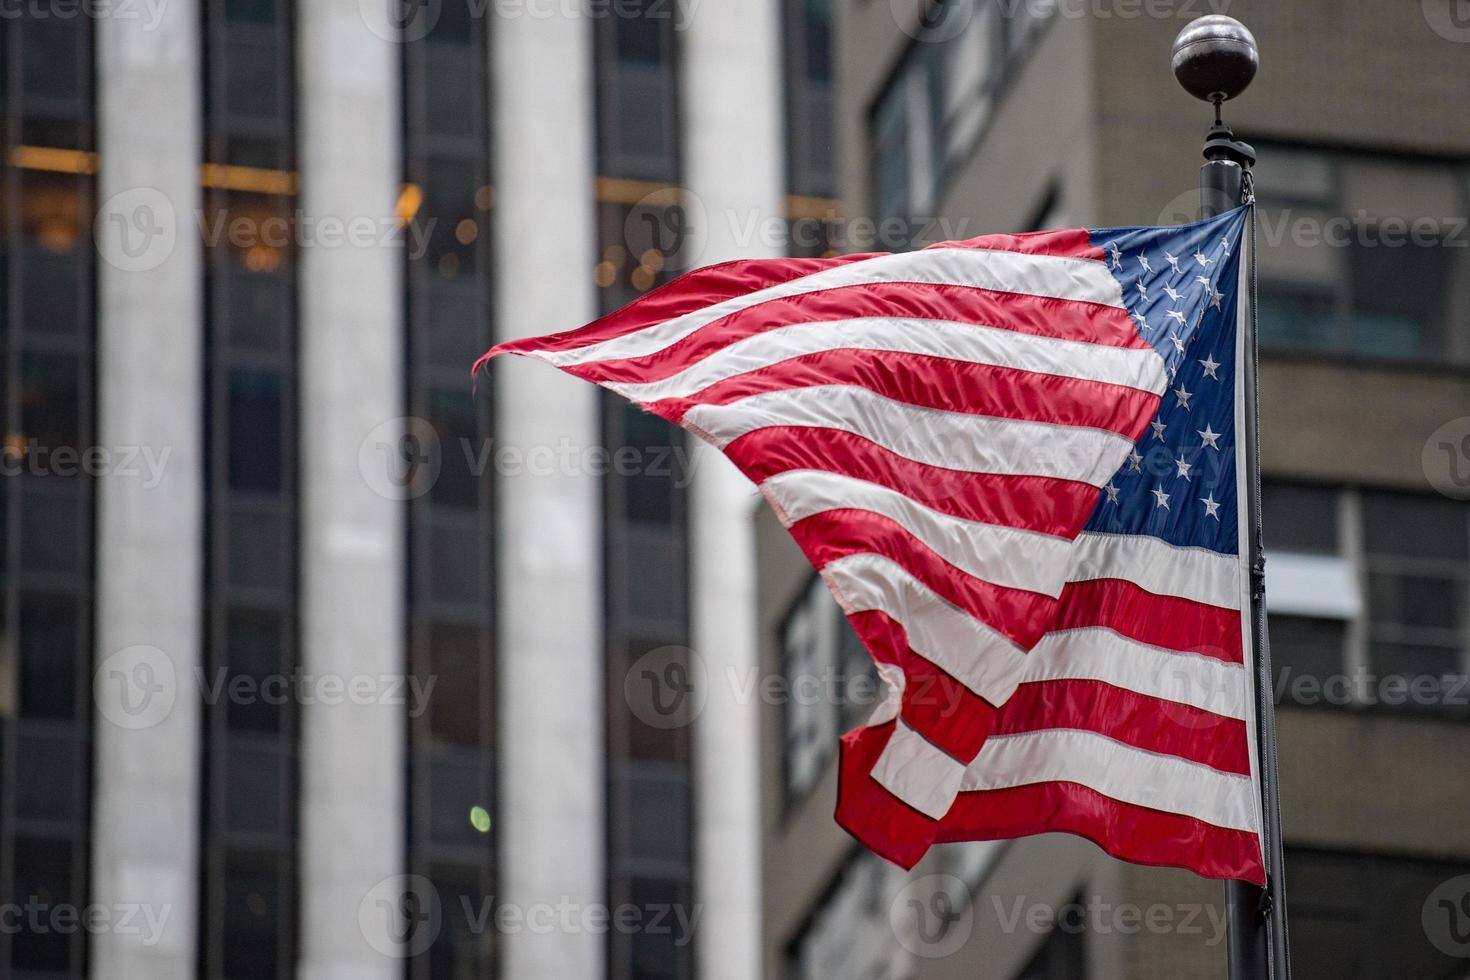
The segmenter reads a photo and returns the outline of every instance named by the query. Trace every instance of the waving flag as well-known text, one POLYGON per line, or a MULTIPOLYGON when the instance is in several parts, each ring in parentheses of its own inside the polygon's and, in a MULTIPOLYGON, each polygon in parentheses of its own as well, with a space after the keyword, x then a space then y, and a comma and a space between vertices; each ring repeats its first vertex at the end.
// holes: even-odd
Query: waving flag
POLYGON ((1264 882, 1243 539, 1241 361, 1237 300, 1244 209, 1189 226, 1057 231, 985 237, 898 254, 730 262, 690 273, 580 330, 501 344, 486 354, 528 354, 616 392, 717 446, 754 482, 822 577, 876 662, 889 694, 867 725, 843 736, 837 820, 873 851, 910 868, 934 841, 997 839, 1051 831, 1079 833, 1124 860, 1189 868, 1202 875, 1264 882))

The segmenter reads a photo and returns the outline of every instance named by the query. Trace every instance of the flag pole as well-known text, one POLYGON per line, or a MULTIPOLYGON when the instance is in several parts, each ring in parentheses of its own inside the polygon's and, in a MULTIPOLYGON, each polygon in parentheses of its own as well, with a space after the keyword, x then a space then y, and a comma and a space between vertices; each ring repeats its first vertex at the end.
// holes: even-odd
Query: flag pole
MULTIPOLYGON (((1246 332, 1242 365, 1245 409, 1244 443, 1236 449, 1246 454, 1248 481, 1246 488, 1250 579, 1250 619, 1256 663, 1255 685, 1256 751, 1262 793, 1263 847, 1267 881, 1264 890, 1244 881, 1226 882, 1228 980, 1290 980, 1278 785, 1274 700, 1264 598, 1264 567, 1258 438, 1257 343, 1255 324, 1255 218, 1252 214, 1249 246, 1242 258, 1249 262, 1250 289, 1241 293, 1239 302, 1249 302, 1248 315, 1239 318, 1246 332)), ((1201 217, 1211 217, 1253 199, 1249 174, 1256 158, 1251 146, 1236 139, 1221 117, 1221 104, 1245 91, 1260 64, 1254 36, 1239 21, 1222 15, 1208 15, 1192 21, 1175 39, 1171 62, 1177 80, 1191 94, 1214 105, 1215 116, 1204 147, 1205 162, 1200 171, 1201 217)))

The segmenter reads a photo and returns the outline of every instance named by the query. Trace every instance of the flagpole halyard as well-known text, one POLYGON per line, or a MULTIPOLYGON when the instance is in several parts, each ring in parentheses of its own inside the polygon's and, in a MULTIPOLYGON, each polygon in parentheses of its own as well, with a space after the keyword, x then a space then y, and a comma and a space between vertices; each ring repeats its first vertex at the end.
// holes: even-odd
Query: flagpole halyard
POLYGON ((1211 217, 1244 203, 1253 205, 1248 250, 1249 288, 1240 292, 1240 302, 1249 302, 1249 314, 1238 318, 1245 335, 1243 357, 1244 444, 1236 448, 1245 455, 1248 477, 1242 490, 1246 495, 1246 557, 1250 574, 1250 629, 1256 669, 1255 685, 1256 755, 1261 786, 1262 842, 1267 878, 1265 889, 1239 880, 1226 882, 1228 975, 1233 980, 1290 980, 1286 922, 1274 703, 1264 600, 1264 560, 1261 509, 1258 403, 1258 361, 1255 294, 1256 254, 1254 196, 1250 189, 1250 170, 1256 159, 1253 148, 1237 139, 1221 117, 1222 104, 1243 92, 1253 79, 1260 61, 1253 35, 1235 19, 1215 14, 1194 20, 1178 35, 1172 50, 1172 68, 1185 91, 1214 105, 1214 120, 1207 136, 1200 175, 1201 217, 1211 217))

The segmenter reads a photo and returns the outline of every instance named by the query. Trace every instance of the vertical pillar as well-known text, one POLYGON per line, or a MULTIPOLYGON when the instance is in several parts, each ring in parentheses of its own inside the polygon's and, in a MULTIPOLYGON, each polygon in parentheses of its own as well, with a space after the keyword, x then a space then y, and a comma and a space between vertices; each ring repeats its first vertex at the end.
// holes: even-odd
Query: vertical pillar
MULTIPOLYGON (((759 703, 740 703, 736 697, 758 665, 752 512, 758 502, 748 481, 712 449, 702 445, 691 505, 693 648, 705 659, 711 693, 694 729, 696 894, 704 910, 696 943, 699 976, 705 980, 752 980, 761 974, 760 912, 759 703)), ((689 13, 683 48, 684 162, 687 189, 701 201, 708 225, 708 243, 699 265, 778 251, 766 240, 737 241, 740 230, 763 226, 783 216, 780 16, 778 0, 755 0, 739 4, 701 4, 689 13)))
POLYGON ((120 467, 98 478, 96 544, 95 807, 91 902, 107 907, 141 905, 163 925, 161 931, 103 931, 91 937, 90 974, 100 980, 191 978, 196 968, 200 700, 193 683, 201 645, 199 610, 202 513, 201 240, 194 226, 199 202, 200 82, 198 6, 188 0, 161 6, 147 18, 103 17, 96 22, 99 186, 95 233, 98 250, 97 410, 99 446, 150 454, 158 468, 120 467))
MULTIPOLYGON (((599 481, 575 466, 550 476, 519 472, 498 477, 498 531, 501 823, 501 894, 511 907, 567 901, 584 906, 605 901, 603 688, 604 666, 601 608, 601 517, 599 481)), ((596 261, 593 202, 592 24, 586 16, 499 17, 492 29, 496 202, 496 332, 504 339, 577 327, 596 315, 591 274, 596 261)), ((503 442, 524 448, 566 445, 585 452, 601 439, 595 387, 527 359, 503 359, 493 367, 494 412, 503 442)), ((521 980, 600 980, 605 974, 606 936, 590 932, 540 934, 526 929, 504 937, 503 974, 521 980)))
MULTIPOLYGON (((357 0, 321 0, 296 6, 301 210, 319 231, 300 251, 301 561, 302 664, 305 673, 321 678, 402 676, 406 669, 403 619, 404 503, 375 490, 359 467, 360 449, 368 439, 392 443, 403 410, 402 296, 403 250, 382 234, 392 223, 402 169, 400 146, 400 44, 357 0), (342 222, 347 235, 327 237, 328 223, 342 222), (352 234, 353 227, 374 229, 371 235, 352 234)), ((402 977, 403 964, 390 954, 397 940, 387 915, 363 908, 404 870, 406 708, 390 698, 347 698, 338 703, 305 702, 301 707, 300 975, 325 980, 387 980, 402 977)))

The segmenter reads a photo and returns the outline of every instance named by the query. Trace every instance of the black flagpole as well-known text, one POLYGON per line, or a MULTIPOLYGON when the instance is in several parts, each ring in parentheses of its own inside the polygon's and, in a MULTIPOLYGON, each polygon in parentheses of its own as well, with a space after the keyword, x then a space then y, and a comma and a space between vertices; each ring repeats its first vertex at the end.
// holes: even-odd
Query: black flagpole
MULTIPOLYGON (((1255 685, 1256 751, 1262 791, 1263 843, 1267 877, 1265 890, 1240 880, 1226 883, 1228 977, 1233 980, 1290 980, 1278 785, 1274 700, 1264 598, 1264 563, 1261 509, 1255 307, 1255 216, 1252 212, 1248 248, 1242 259, 1249 261, 1250 291, 1237 302, 1249 302, 1248 316, 1239 318, 1246 331, 1243 376, 1245 410, 1244 443, 1236 451, 1245 452, 1249 475, 1247 488, 1248 556, 1251 577, 1250 618, 1256 664, 1255 685)), ((1221 118, 1221 103, 1239 95, 1251 82, 1259 65, 1255 39, 1243 25, 1229 17, 1214 15, 1198 18, 1185 27, 1173 45, 1172 66, 1177 79, 1188 92, 1214 105, 1215 116, 1205 144, 1200 183, 1202 217, 1211 217, 1242 203, 1254 203, 1249 175, 1256 156, 1250 145, 1237 140, 1221 118)))

